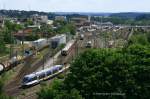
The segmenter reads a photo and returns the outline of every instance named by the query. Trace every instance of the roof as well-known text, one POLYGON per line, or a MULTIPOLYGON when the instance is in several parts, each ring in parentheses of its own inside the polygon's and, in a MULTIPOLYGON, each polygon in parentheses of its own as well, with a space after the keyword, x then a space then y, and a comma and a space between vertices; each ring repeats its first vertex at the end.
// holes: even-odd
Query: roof
POLYGON ((1 63, 0 65, 0 70, 1 72, 4 68, 4 67, 1 63))
POLYGON ((56 65, 54 66, 49 68, 36 72, 33 73, 25 76, 26 77, 32 78, 42 73, 44 73, 48 71, 50 71, 62 66, 63 65, 56 65))
POLYGON ((65 34, 64 34, 60 34, 62 35, 57 35, 51 38, 54 39, 60 38, 66 36, 65 34))
POLYGON ((42 38, 40 39, 39 39, 35 41, 32 42, 39 42, 47 40, 43 38, 42 38))

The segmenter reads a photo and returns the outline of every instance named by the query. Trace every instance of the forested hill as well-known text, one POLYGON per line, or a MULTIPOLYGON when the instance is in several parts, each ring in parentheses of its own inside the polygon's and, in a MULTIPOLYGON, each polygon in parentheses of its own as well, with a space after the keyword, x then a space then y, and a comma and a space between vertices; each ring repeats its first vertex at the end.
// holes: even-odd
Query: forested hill
POLYGON ((88 12, 90 13, 86 13, 78 12, 79 13, 71 12, 52 12, 54 13, 46 12, 32 11, 28 11, 20 10, 22 11, 18 10, 0 10, 0 15, 2 15, 10 17, 22 17, 20 18, 28 17, 34 14, 43 15, 47 15, 49 18, 50 19, 54 18, 56 15, 61 15, 70 16, 68 17, 73 16, 89 16, 87 15, 94 16, 104 16, 115 17, 128 19, 132 18, 130 19, 143 20, 149 20, 150 18, 150 13, 146 13, 142 12, 141 13, 137 12, 133 12, 117 13, 92 13, 88 12))
POLYGON ((138 13, 134 12, 131 12, 127 13, 115 13, 110 15, 110 17, 117 17, 122 18, 126 18, 139 19, 150 18, 150 13, 138 13))
POLYGON ((23 11, 17 10, 0 10, 0 15, 2 15, 10 17, 17 17, 21 18, 19 17, 23 18, 28 17, 34 14, 42 15, 46 15, 50 18, 54 16, 56 14, 52 13, 43 12, 35 11, 27 11, 21 10, 23 11))

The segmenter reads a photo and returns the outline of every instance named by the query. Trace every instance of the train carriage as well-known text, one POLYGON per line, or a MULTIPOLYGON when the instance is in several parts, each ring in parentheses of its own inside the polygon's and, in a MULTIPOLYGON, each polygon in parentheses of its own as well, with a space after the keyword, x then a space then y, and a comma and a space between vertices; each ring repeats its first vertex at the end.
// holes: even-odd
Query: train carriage
POLYGON ((29 53, 31 54, 26 55, 23 57, 19 55, 17 56, 12 57, 10 60, 5 61, 1 63, 0 64, 0 73, 4 71, 10 70, 11 69, 21 63, 21 61, 26 59, 32 56, 33 54, 34 53, 29 53))
POLYGON ((47 79, 51 77, 51 75, 55 74, 57 72, 63 68, 63 65, 56 65, 52 67, 47 69, 42 70, 38 72, 37 72, 27 75, 23 78, 22 85, 23 86, 27 86, 34 85, 40 83, 40 81, 46 80, 47 79))
POLYGON ((62 49, 61 54, 63 56, 67 56, 72 50, 74 48, 75 40, 72 40, 68 43, 67 44, 65 47, 65 48, 62 49))

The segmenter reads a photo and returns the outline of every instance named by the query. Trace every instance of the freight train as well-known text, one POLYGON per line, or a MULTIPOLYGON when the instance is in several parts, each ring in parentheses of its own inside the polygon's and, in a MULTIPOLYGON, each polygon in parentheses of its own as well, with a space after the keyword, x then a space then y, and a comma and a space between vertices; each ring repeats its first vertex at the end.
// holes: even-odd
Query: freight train
POLYGON ((47 39, 39 39, 37 40, 32 42, 32 47, 35 48, 35 49, 40 51, 41 50, 45 47, 49 45, 49 41, 48 43, 47 39))
POLYGON ((0 72, 2 72, 6 70, 8 70, 17 65, 20 64, 21 60, 24 59, 20 56, 15 57, 17 56, 15 56, 13 57, 9 60, 5 62, 1 63, 0 64, 0 72))
POLYGON ((66 56, 71 52, 75 45, 76 40, 75 42, 75 40, 70 40, 72 41, 68 42, 66 46, 64 46, 66 47, 62 49, 61 54, 62 56, 66 56))
POLYGON ((26 59, 30 57, 31 56, 33 56, 33 53, 31 52, 25 51, 25 53, 23 57, 19 55, 17 56, 12 57, 10 60, 0 63, 0 73, 1 73, 5 71, 9 70, 14 67, 21 63, 21 61, 26 59), (27 52, 28 52, 28 53, 27 54, 27 52))
POLYGON ((63 69, 63 65, 56 65, 50 68, 46 69, 36 72, 32 73, 28 75, 25 75, 22 81, 22 87, 34 85, 39 83, 44 80, 46 80, 51 77, 56 73, 60 71, 61 73, 62 71, 61 70, 63 69))

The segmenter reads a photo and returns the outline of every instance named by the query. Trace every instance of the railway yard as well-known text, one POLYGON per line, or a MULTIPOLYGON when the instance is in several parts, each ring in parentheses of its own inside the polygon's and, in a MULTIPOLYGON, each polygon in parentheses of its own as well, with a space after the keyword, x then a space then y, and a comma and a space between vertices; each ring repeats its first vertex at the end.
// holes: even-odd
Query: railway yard
MULTIPOLYGON (((73 44, 67 49, 67 53, 66 56, 62 55, 62 50, 64 49, 57 49, 55 50, 48 47, 45 48, 37 53, 34 53, 23 60, 23 63, 21 60, 21 63, 16 66, 12 66, 14 67, 10 69, 12 70, 4 71, 4 72, 8 73, 11 71, 13 71, 12 76, 10 76, 9 80, 6 81, 4 88, 5 93, 11 96, 17 97, 17 99, 35 99, 37 98, 37 94, 36 94, 40 89, 43 83, 48 84, 46 83, 50 83, 61 73, 66 73, 63 71, 67 71, 69 69, 65 67, 69 67, 72 60, 80 53, 90 48, 112 48, 123 47, 126 43, 128 39, 132 34, 132 29, 127 27, 123 28, 117 29, 114 27, 113 27, 109 29, 100 29, 92 31, 78 31, 76 36, 74 38, 74 44, 73 44), (21 84, 24 77, 26 75, 54 66, 55 65, 64 65, 64 70, 56 72, 50 79, 40 82, 40 84, 34 85, 27 88, 22 88, 21 84), (84 36, 79 37, 82 33, 84 36)), ((67 45, 70 41, 67 41, 67 45)))

